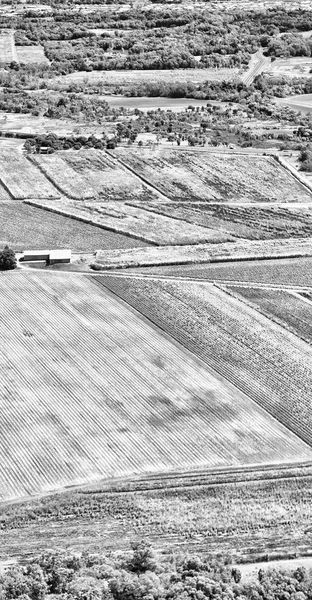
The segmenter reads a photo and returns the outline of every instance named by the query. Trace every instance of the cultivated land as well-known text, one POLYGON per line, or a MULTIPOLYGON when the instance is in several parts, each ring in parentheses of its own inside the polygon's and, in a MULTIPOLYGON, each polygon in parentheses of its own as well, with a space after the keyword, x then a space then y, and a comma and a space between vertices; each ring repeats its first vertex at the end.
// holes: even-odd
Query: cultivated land
POLYGON ((47 249, 69 248, 75 252, 94 252, 99 248, 103 249, 126 248, 140 246, 145 242, 84 223, 27 205, 10 199, 7 203, 0 201, 0 248, 7 244, 17 252, 21 252, 26 249, 47 249))
POLYGON ((182 277, 188 279, 202 279, 211 281, 240 282, 267 284, 270 286, 295 286, 312 287, 312 259, 308 257, 303 258, 297 258, 273 260, 267 260, 244 262, 233 262, 221 264, 201 264, 153 267, 135 270, 146 274, 169 277, 173 276, 182 277))
POLYGON ((60 193, 35 166, 20 153, 14 149, 6 148, 1 150, 0 157, 0 182, 14 199, 19 200, 23 200, 29 198, 56 198, 60 197, 60 193))
MULTIPOLYGON (((2 458, 0 471, 2 500, 10 499, 71 484, 147 471, 151 472, 201 467, 312 460, 312 451, 310 447, 224 379, 157 330, 89 278, 81 276, 70 278, 65 274, 31 273, 4 273, 0 278, 1 303, 10 306, 1 325, 2 353, 0 454, 2 458)), ((293 347, 292 362, 296 361, 296 354, 293 347)))
POLYGON ((146 179, 170 199, 191 202, 189 200, 213 202, 251 203, 256 202, 273 203, 302 202, 311 203, 312 195, 302 186, 283 168, 273 158, 269 157, 207 153, 187 150, 157 150, 118 148, 113 153, 122 161, 146 179))
POLYGON ((180 342, 187 348, 244 392, 276 418, 308 443, 312 443, 312 420, 310 406, 310 391, 312 379, 312 350, 309 345, 262 315, 215 286, 206 283, 113 276, 99 276, 99 281, 121 297, 180 342))
POLYGON ((236 286, 226 287, 237 297, 247 302, 269 318, 272 319, 288 329, 301 338, 311 344, 312 340, 312 328, 311 324, 312 318, 312 303, 308 293, 302 292, 305 295, 301 295, 296 291, 276 290, 251 287, 236 286))

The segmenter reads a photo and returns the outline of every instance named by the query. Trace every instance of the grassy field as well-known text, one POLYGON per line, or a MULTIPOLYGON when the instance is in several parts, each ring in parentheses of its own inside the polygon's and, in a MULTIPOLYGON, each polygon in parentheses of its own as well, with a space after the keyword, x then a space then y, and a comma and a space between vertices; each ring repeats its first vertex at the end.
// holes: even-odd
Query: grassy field
MULTIPOLYGON (((160 248, 150 247, 116 251, 104 252, 99 251, 96 256, 95 267, 101 269, 128 268, 141 266, 145 268, 160 265, 161 269, 156 269, 156 273, 164 274, 171 273, 184 273, 184 268, 177 265, 193 265, 187 268, 187 273, 196 272, 197 264, 201 263, 224 262, 273 258, 308 256, 312 256, 312 249, 311 238, 299 239, 267 240, 254 241, 243 240, 211 244, 186 245, 182 248, 172 245, 160 248), (171 268, 165 265, 172 265, 171 268)), ((207 264, 200 269, 209 269, 207 264)), ((227 265, 228 270, 231 270, 231 265, 227 265)), ((178 225, 182 221, 176 221, 178 225)), ((39 205, 44 204, 40 201, 39 205)))
POLYGON ((271 157, 224 154, 213 154, 209 152, 199 152, 187 150, 179 150, 159 149, 155 150, 120 148, 114 149, 114 154, 125 163, 146 179, 170 199, 190 202, 192 200, 196 201, 246 203, 261 202, 265 203, 272 202, 288 203, 303 202, 308 203, 312 202, 312 196, 284 169, 271 157))
POLYGON ((282 77, 282 76, 293 77, 311 77, 310 70, 312 67, 312 57, 289 57, 287 58, 278 58, 272 62, 268 70, 273 76, 282 77))
MULTIPOLYGON (((260 208, 256 206, 247 207, 217 204, 211 205, 206 203, 178 202, 150 202, 144 203, 144 209, 212 229, 235 237, 254 240, 261 239, 308 237, 312 235, 312 213, 306 210, 296 211, 285 208, 277 207, 260 208)), ((130 203, 135 206, 143 206, 138 202, 130 203)))
POLYGON ((224 485, 211 481, 184 488, 184 481, 176 482, 177 487, 157 490, 122 493, 105 490, 99 486, 92 491, 67 492, 59 496, 33 499, 25 504, 0 505, 0 558, 37 555, 44 549, 56 547, 78 551, 88 550, 92 552, 130 549, 130 541, 142 539, 152 543, 155 548, 166 553, 188 552, 213 556, 232 557, 233 561, 250 561, 269 557, 311 554, 312 482, 311 473, 305 477, 298 477, 299 470, 292 469, 284 480, 276 478, 263 481, 242 481, 224 485))
POLYGON ((0 302, 8 307, 5 320, 1 321, 0 332, 2 342, 0 392, 1 401, 0 470, 1 500, 10 499, 33 493, 48 491, 72 484, 142 472, 152 472, 199 467, 233 466, 243 464, 292 462, 312 459, 312 449, 219 375, 161 333, 89 277, 56 273, 14 272, 0 276, 0 302))
POLYGON ((312 350, 309 345, 230 295, 211 284, 195 282, 108 276, 98 278, 103 283, 181 343, 254 400, 276 418, 308 443, 312 443, 312 423, 310 391, 312 382, 312 350))
MULTIPOLYGON (((65 152, 61 154, 62 159, 80 176, 82 176, 100 197, 113 201, 134 199, 146 202, 158 198, 158 194, 148 187, 137 177, 119 163, 116 159, 105 152, 90 150, 85 151, 75 152, 65 152)), ((52 161, 54 157, 49 157, 52 161)))
POLYGON ((1 148, 0 157, 0 181, 4 186, 16 200, 21 200, 29 198, 56 198, 60 197, 60 193, 33 164, 24 157, 21 153, 14 149, 8 148, 1 148))
POLYGON ((290 292, 282 290, 273 290, 254 287, 242 287, 233 286, 226 288, 233 292, 235 296, 246 301, 252 306, 270 318, 274 320, 291 331, 310 344, 312 343, 312 302, 306 299, 295 292, 290 292))
POLYGON ((92 188, 82 175, 81 175, 76 171, 66 162, 62 159, 60 155, 56 154, 54 155, 43 155, 37 156, 31 155, 29 158, 34 165, 47 177, 62 194, 64 194, 70 198, 81 200, 92 198, 97 195, 96 190, 92 188))
MULTIPOLYGON (((122 234, 127 234, 135 238, 161 246, 173 245, 169 247, 178 255, 180 251, 179 245, 202 244, 208 243, 213 244, 224 243, 232 240, 231 236, 222 232, 175 220, 165 216, 146 211, 142 208, 131 207, 120 201, 106 201, 100 204, 99 199, 85 202, 68 200, 64 197, 59 201, 40 200, 31 202, 33 206, 44 207, 59 214, 71 216, 77 219, 103 227, 122 234)), ((107 261, 112 261, 113 266, 123 260, 122 254, 117 256, 108 254, 107 261)), ((142 249, 137 250, 141 257, 142 249)), ((164 251, 167 257, 168 252, 164 251)))
POLYGON ((225 281, 255 283, 272 285, 299 286, 312 286, 312 259, 309 257, 284 259, 254 261, 234 262, 215 265, 211 264, 173 265, 157 267, 144 267, 144 269, 138 269, 133 272, 141 272, 145 274, 165 276, 174 276, 192 279, 201 279, 213 281, 225 281))
POLYGON ((99 248, 103 249, 126 248, 142 246, 144 242, 90 225, 82 223, 76 220, 32 207, 26 204, 11 200, 5 203, 0 201, 0 248, 7 244, 17 252, 27 249, 46 249, 69 248, 75 252, 94 252, 99 248))
POLYGON ((16 50, 18 61, 22 64, 45 64, 49 66, 50 62, 45 55, 43 46, 16 46, 16 50))
POLYGON ((9 30, 2 30, 0 33, 0 65, 4 64, 9 63, 13 61, 17 61, 17 57, 16 52, 14 38, 14 32, 9 30))

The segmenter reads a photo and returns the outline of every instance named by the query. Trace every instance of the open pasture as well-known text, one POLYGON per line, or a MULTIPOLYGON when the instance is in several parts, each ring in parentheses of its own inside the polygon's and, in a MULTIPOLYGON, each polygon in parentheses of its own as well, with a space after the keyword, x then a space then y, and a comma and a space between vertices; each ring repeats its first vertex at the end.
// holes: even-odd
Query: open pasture
POLYGON ((144 242, 106 230, 43 210, 17 201, 3 202, 0 194, 0 248, 7 244, 17 252, 21 252, 26 249, 47 249, 69 248, 74 252, 95 252, 98 248, 109 249, 142 246, 144 242))
POLYGON ((197 282, 149 279, 107 275, 98 278, 102 283, 182 344, 207 364, 229 380, 239 389, 245 393, 280 422, 307 442, 312 445, 311 389, 312 381, 312 349, 308 344, 240 301, 211 284, 197 282))
POLYGON ((85 71, 81 71, 55 77, 49 81, 50 86, 54 84, 58 85, 59 83, 69 85, 73 83, 85 83, 86 86, 95 82, 99 82, 108 88, 123 86, 130 86, 142 84, 143 82, 150 83, 160 82, 171 83, 182 83, 191 82, 195 84, 203 83, 208 80, 215 81, 227 81, 238 75, 239 70, 236 68, 222 68, 218 69, 183 69, 161 70, 125 70, 95 71, 91 72, 85 71))
POLYGON ((120 147, 114 150, 114 154, 137 173, 145 178, 161 192, 174 201, 193 201, 245 203, 261 202, 265 203, 312 202, 312 195, 299 184, 293 176, 277 163, 275 159, 271 157, 230 154, 218 154, 202 151, 158 149, 154 150, 124 148, 120 147))
MULTIPOLYGON (((132 199, 146 201, 157 199, 159 195, 143 183, 141 179, 122 166, 117 159, 105 152, 97 150, 88 150, 77 152, 64 152, 60 154, 65 163, 91 186, 100 197, 106 200, 130 200, 132 199)), ((54 157, 50 157, 52 163, 54 157)))
MULTIPOLYGON (((308 237, 312 235, 312 213, 305 210, 293 212, 287 208, 277 207, 270 207, 266 208, 254 206, 249 207, 243 206, 201 203, 170 201, 172 202, 144 202, 144 209, 204 227, 216 230, 235 237, 253 240, 262 239, 308 237)), ((142 206, 139 202, 129 203, 138 207, 142 206)))
POLYGON ((37 45, 39 46, 16 46, 16 50, 17 56, 19 63, 24 64, 45 64, 49 66, 50 62, 45 55, 43 46, 37 45))
POLYGON ((201 279, 210 281, 239 282, 273 285, 292 286, 308 286, 312 287, 312 257, 294 257, 290 258, 280 258, 277 260, 258 260, 238 262, 229 262, 221 264, 212 264, 172 265, 150 268, 136 269, 136 271, 146 274, 172 277, 181 277, 189 279, 201 279))
POLYGON ((8 148, 1 148, 0 155, 0 181, 15 200, 22 200, 32 198, 44 199, 45 198, 59 198, 60 194, 58 191, 37 168, 16 149, 7 147, 8 148))
POLYGON ((0 487, 2 500, 100 479, 144 472, 156 472, 188 468, 244 465, 312 460, 312 449, 219 375, 152 326, 91 278, 57 273, 11 272, 0 275, 0 303, 7 306, 6 317, 0 323, 1 354, 0 401, 1 405, 0 448, 0 487))
POLYGON ((245 301, 265 315, 291 331, 310 344, 312 344, 312 304, 311 300, 306 299, 295 291, 277 290, 253 287, 237 286, 230 286, 226 288, 235 294, 235 296, 245 301))
MULTIPOLYGON (((73 201, 63 197, 60 201, 38 200, 29 202, 34 206, 41 207, 64 216, 70 216, 75 219, 96 225, 103 228, 133 237, 158 246, 167 246, 171 244, 170 248, 174 250, 175 255, 179 255, 181 245, 211 244, 225 243, 231 240, 231 236, 215 230, 180 222, 174 219, 131 206, 119 201, 107 201, 100 203, 98 198, 92 201, 73 201)), ((129 254, 125 257, 119 254, 112 256, 108 253, 108 263, 112 262, 112 266, 118 265, 121 260, 122 264, 124 259, 132 261, 133 257, 129 254)), ((166 250, 160 263, 165 259, 166 261, 169 254, 166 250)), ((142 248, 138 248, 138 254, 142 258, 142 248)), ((155 258, 154 253, 152 263, 154 265, 155 258)), ((158 258, 158 252, 155 257, 158 258)))
MULTIPOLYGON (((104 269, 139 267, 144 267, 144 272, 151 272, 146 267, 161 266, 161 270, 156 268, 155 272, 162 274, 181 272, 191 272, 197 268, 200 263, 204 263, 242 261, 262 259, 269 259, 287 257, 312 256, 312 242, 311 238, 300 239, 266 240, 255 241, 243 240, 212 244, 212 243, 194 245, 186 245, 182 248, 175 245, 158 248, 152 247, 104 252, 100 250, 96 255, 95 268, 104 269), (177 265, 193 265, 186 267, 181 267, 177 265)), ((229 270, 232 266, 226 265, 229 270)), ((209 268, 207 264, 203 268, 209 268)), ((41 205, 41 202, 36 204, 41 205)))

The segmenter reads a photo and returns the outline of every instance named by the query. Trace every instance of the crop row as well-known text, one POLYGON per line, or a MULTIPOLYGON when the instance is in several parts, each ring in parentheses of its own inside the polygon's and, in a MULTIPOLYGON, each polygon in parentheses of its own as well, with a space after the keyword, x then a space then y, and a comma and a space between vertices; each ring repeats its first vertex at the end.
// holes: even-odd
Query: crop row
POLYGON ((44 491, 71 483, 81 483, 104 477, 127 475, 138 472, 183 469, 198 467, 312 460, 312 452, 303 442, 289 432, 237 390, 179 347, 89 278, 78 276, 73 279, 61 274, 25 272, 4 274, 0 278, 0 301, 7 306, 6 319, 1 322, 1 360, 0 383, 1 404, 0 449, 0 488, 5 499, 37 491, 44 491))
POLYGON ((237 300, 211 285, 184 281, 171 281, 104 276, 101 281, 155 323, 243 391, 287 427, 308 443, 312 445, 312 419, 310 407, 310 394, 312 379, 312 351, 309 346, 288 332, 237 300))

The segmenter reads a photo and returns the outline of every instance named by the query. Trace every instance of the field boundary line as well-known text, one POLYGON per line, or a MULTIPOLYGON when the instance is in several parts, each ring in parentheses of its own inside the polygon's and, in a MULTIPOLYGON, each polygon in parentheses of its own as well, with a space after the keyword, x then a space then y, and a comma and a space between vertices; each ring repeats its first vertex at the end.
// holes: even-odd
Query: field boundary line
MULTIPOLYGON (((282 157, 278 155, 274 155, 274 157, 284 170, 288 172, 292 177, 296 179, 299 184, 307 191, 311 194, 312 192, 312 184, 311 184, 301 176, 299 172, 284 160, 283 157, 282 157)), ((298 203, 298 207, 301 207, 300 203, 298 203)))

